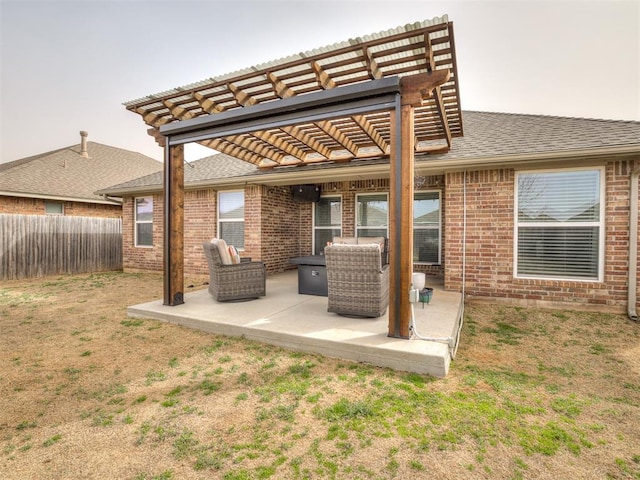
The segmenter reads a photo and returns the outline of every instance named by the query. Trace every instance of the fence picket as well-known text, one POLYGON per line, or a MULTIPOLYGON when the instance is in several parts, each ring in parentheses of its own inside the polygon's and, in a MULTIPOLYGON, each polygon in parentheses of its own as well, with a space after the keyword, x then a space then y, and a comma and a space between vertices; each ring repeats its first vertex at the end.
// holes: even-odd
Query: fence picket
POLYGON ((26 215, 0 214, 0 280, 5 280, 63 274, 83 273, 122 269, 122 219, 87 217, 26 215))

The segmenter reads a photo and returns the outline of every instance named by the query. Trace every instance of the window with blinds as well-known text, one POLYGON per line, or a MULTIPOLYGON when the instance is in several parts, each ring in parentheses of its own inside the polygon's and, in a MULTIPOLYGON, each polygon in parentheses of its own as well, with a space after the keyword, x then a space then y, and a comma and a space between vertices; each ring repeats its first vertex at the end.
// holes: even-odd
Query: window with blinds
POLYGON ((327 243, 333 240, 333 238, 342 235, 342 223, 341 196, 327 196, 321 197, 319 201, 314 203, 313 218, 313 249, 314 255, 320 255, 324 253, 324 249, 327 243))
POLYGON ((441 264, 440 236, 441 228, 440 197, 440 191, 424 191, 414 193, 413 217, 413 263, 437 264, 441 264))
POLYGON ((227 244, 235 247, 240 250, 244 249, 245 244, 244 227, 244 191, 227 191, 218 193, 218 237, 224 240, 227 244))
POLYGON ((377 193, 375 194, 360 194, 356 195, 356 237, 388 237, 388 222, 389 214, 387 193, 377 193))
POLYGON ((603 168, 538 172, 522 172, 516 174, 515 272, 517 277, 574 279, 598 281, 602 279, 604 219, 604 195, 603 168))

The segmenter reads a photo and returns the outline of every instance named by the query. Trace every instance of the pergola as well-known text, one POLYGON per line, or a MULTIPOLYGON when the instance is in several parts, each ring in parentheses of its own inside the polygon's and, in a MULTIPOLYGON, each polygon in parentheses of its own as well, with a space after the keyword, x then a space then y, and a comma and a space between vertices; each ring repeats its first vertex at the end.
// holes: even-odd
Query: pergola
POLYGON ((413 252, 413 179, 415 154, 443 153, 449 150, 453 137, 463 136, 452 24, 445 16, 318 49, 125 103, 128 109, 139 114, 151 128, 149 132, 165 147, 164 204, 164 305, 183 304, 184 169, 184 144, 196 142, 266 169, 300 168, 319 162, 348 162, 389 156, 390 194, 389 207, 390 269, 389 336, 409 339, 410 304, 409 299, 413 252))

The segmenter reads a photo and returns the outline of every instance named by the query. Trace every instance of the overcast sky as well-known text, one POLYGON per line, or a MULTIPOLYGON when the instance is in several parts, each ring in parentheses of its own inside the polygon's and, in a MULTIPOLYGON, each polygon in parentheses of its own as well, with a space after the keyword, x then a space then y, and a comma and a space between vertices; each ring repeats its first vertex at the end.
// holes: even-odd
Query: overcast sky
POLYGON ((163 152, 149 136, 141 117, 124 109, 123 102, 343 40, 447 14, 454 27, 462 109, 629 120, 640 120, 640 4, 639 0, 497 1, 473 0, 426 1, 304 0, 277 1, 81 0, 0 0, 0 163, 80 143, 79 130, 89 131, 88 140, 143 153, 160 160, 163 152))

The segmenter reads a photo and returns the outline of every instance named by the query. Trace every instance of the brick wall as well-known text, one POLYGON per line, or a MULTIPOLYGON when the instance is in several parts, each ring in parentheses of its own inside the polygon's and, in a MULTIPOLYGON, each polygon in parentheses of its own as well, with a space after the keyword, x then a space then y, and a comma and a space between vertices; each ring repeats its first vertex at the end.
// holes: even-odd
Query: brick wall
MULTIPOLYGON (((629 218, 629 191, 632 162, 623 161, 606 163, 606 184, 605 225, 606 233, 604 282, 570 281, 514 278, 514 210, 515 172, 512 168, 466 172, 466 272, 465 293, 471 297, 512 299, 527 304, 582 304, 619 309, 626 308, 629 218)), ((462 286, 464 172, 446 174, 445 218, 447 245, 445 256, 445 285, 447 289, 460 290, 462 286)))
MULTIPOLYGON (((269 274, 296 268, 288 260, 293 257, 312 254, 312 216, 313 202, 299 203, 293 201, 290 186, 271 187, 255 185, 245 187, 245 248, 241 256, 264 261, 269 274)), ((216 236, 217 191, 211 189, 185 191, 185 226, 184 235, 185 275, 208 275, 208 268, 201 244, 216 236)), ((123 244, 124 267, 127 271, 146 270, 162 272, 163 266, 163 217, 162 194, 153 194, 154 210, 153 247, 134 247, 134 203, 132 197, 126 197, 123 206, 123 244)), ((343 236, 355 236, 355 198, 358 193, 389 192, 388 180, 380 180, 333 182, 320 185, 324 195, 341 195, 342 201, 343 236)), ((430 275, 443 276, 443 266, 416 265, 416 270, 423 271, 430 275)), ((428 177, 423 189, 441 188, 444 182, 444 176, 428 177)))
MULTIPOLYGON (((64 216, 71 216, 97 217, 108 218, 120 218, 122 215, 122 208, 118 205, 112 205, 91 203, 64 201, 63 206, 64 216)), ((7 214, 36 215, 45 215, 45 199, 7 196, 0 196, 0 213, 7 214)))
MULTIPOLYGON (((626 308, 627 289, 629 184, 633 162, 613 161, 606 164, 606 246, 604 282, 569 281, 514 278, 513 266, 514 246, 514 211, 515 171, 511 169, 497 169, 466 172, 466 272, 465 293, 472 298, 501 299, 526 303, 591 305, 598 307, 626 308)), ((312 203, 297 203, 292 200, 290 187, 270 187, 255 185, 245 188, 245 250, 241 255, 264 261, 270 274, 293 268, 288 261, 291 257, 310 254, 312 250, 312 203)), ((441 189, 442 195, 441 206, 443 210, 442 252, 443 264, 437 266, 415 265, 414 270, 445 278, 445 289, 461 290, 462 282, 465 173, 452 172, 442 176, 428 177, 420 190, 441 189)), ((209 273, 200 244, 216 236, 216 191, 211 188, 185 192, 185 273, 203 275, 209 273)), ((162 271, 163 218, 162 197, 158 193, 154 197, 154 247, 133 247, 133 198, 125 198, 123 209, 124 269, 162 271)), ((342 197, 343 221, 343 236, 355 235, 355 198, 358 193, 388 192, 388 180, 361 180, 325 183, 321 186, 324 195, 336 194, 342 197)))

